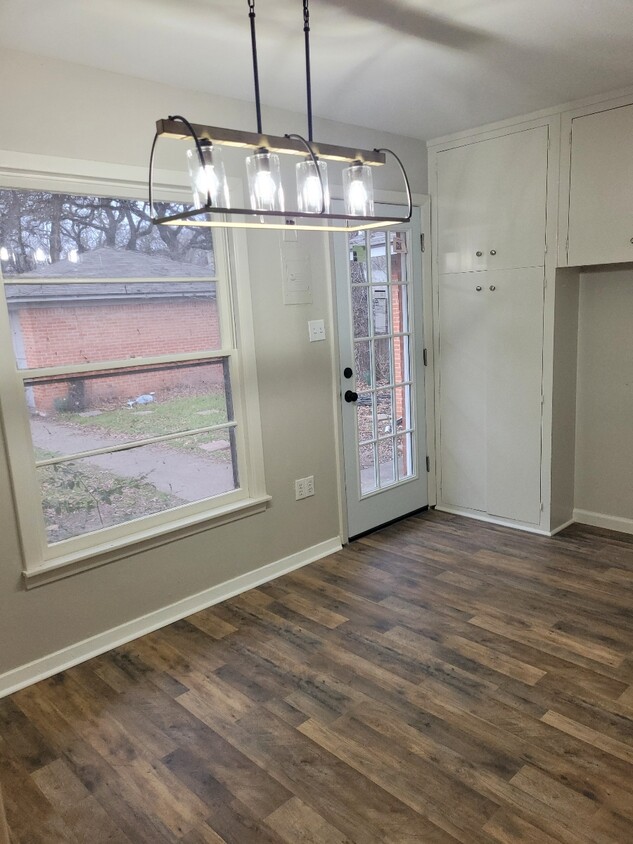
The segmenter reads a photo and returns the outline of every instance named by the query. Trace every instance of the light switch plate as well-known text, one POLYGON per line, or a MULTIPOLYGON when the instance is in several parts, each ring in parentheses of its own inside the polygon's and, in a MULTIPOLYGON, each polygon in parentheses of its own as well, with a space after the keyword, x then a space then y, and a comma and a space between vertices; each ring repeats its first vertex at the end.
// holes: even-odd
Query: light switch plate
POLYGON ((281 245, 283 287, 283 300, 285 305, 312 304, 312 291, 311 266, 309 256, 301 245, 295 240, 288 241, 282 240, 281 245))

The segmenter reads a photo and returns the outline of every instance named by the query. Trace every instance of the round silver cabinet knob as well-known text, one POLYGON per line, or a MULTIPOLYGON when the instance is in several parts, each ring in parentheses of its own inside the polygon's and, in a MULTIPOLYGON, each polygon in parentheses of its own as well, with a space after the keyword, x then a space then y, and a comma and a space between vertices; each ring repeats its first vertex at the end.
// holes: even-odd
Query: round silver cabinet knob
POLYGON ((489 289, 491 290, 489 291, 495 291, 496 287, 495 285, 490 285, 489 289))
POLYGON ((495 249, 490 250, 490 256, 495 256, 497 253, 495 249))
POLYGON ((481 292, 482 291, 482 287, 481 285, 477 285, 475 289, 476 289, 477 292, 481 292))
POLYGON ((482 251, 477 251, 476 254, 477 257, 482 257, 483 253, 482 251))

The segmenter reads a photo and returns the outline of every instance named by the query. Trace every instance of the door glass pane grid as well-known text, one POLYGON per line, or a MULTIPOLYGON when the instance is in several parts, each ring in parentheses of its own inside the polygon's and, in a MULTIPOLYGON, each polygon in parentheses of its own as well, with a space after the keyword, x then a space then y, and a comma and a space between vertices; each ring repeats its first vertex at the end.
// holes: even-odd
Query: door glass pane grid
POLYGON ((413 444, 414 422, 412 415, 411 348, 408 285, 409 280, 407 239, 406 232, 370 232, 361 237, 354 235, 349 237, 352 320, 354 332, 355 388, 359 395, 356 412, 356 435, 359 458, 359 486, 361 498, 413 476, 413 444))

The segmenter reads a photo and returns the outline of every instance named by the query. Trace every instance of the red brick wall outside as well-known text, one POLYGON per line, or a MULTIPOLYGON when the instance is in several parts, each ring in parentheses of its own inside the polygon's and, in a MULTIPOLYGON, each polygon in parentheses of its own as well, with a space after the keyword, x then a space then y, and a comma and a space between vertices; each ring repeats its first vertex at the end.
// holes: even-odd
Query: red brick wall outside
MULTIPOLYGON (((220 347, 220 334, 216 300, 210 299, 174 299, 146 302, 117 302, 29 307, 19 310, 19 320, 25 357, 28 368, 99 361, 129 359, 132 365, 135 357, 213 350, 220 347)), ((167 371, 136 372, 110 377, 83 379, 82 411, 98 407, 100 403, 124 403, 143 393, 155 392, 157 398, 182 386, 203 388, 223 382, 222 366, 217 365, 167 371)), ((33 386, 34 410, 49 413, 55 410, 55 399, 74 398, 82 389, 69 390, 69 381, 33 386)))

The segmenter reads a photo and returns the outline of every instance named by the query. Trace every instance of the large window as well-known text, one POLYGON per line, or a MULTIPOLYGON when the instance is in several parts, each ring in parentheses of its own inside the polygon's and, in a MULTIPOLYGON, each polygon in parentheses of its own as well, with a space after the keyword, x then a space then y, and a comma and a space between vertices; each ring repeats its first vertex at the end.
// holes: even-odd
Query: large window
MULTIPOLYGON (((211 229, 152 226, 146 203, 136 200, 22 189, 0 189, 0 263, 3 297, 2 398, 4 419, 23 540, 27 572, 60 565, 212 517, 256 500, 249 457, 244 450, 245 412, 241 384, 240 350, 235 343, 235 311, 228 252, 221 233, 212 237, 211 229)), ((160 213, 174 213, 179 206, 165 203, 160 213)))

